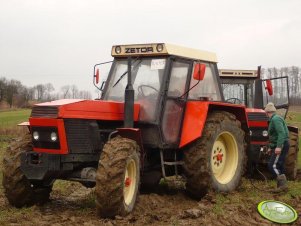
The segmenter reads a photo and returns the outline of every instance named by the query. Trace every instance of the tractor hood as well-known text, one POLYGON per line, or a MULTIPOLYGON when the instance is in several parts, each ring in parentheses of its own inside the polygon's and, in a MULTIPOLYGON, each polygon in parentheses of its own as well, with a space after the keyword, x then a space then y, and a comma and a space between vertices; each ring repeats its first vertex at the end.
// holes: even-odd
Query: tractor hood
POLYGON ((269 119, 265 111, 261 109, 259 109, 247 108, 246 110, 249 123, 249 126, 254 128, 255 127, 262 127, 266 128, 268 127, 268 123, 269 119))
MULTIPOLYGON (((80 119, 103 120, 113 120, 120 121, 124 120, 124 103, 122 102, 107 101, 99 100, 70 99, 63 99, 54 101, 37 104, 32 108, 31 118, 76 118, 80 119)), ((138 121, 140 108, 140 104, 134 104, 134 121, 138 121)))

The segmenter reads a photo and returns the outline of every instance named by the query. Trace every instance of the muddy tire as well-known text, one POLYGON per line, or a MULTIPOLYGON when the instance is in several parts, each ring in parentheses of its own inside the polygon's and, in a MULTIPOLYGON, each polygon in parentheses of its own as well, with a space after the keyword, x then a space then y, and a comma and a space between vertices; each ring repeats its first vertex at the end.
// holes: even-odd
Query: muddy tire
POLYGON ((202 198, 211 188, 217 191, 224 192, 230 192, 237 188, 245 169, 246 163, 246 158, 244 137, 244 133, 239 122, 234 115, 227 112, 214 112, 208 116, 205 127, 203 131, 202 137, 197 140, 188 147, 184 152, 184 170, 187 178, 186 187, 187 192, 194 198, 202 198))
POLYGON ((291 180, 295 180, 297 177, 297 162, 299 147, 299 141, 298 134, 290 131, 289 134, 289 139, 290 147, 286 158, 285 167, 285 173, 288 179, 291 180))
POLYGON ((96 179, 96 202, 97 214, 102 217, 111 218, 117 215, 124 216, 131 212, 134 208, 137 199, 140 175, 139 147, 135 141, 118 136, 107 142, 104 147, 101 154, 96 179))
POLYGON ((20 168, 21 164, 21 154, 25 152, 32 151, 31 138, 30 134, 27 134, 19 140, 12 143, 6 151, 4 155, 3 162, 3 179, 2 183, 4 188, 4 192, 10 204, 15 207, 20 208, 26 206, 31 206, 35 204, 41 205, 45 203, 49 200, 50 193, 52 189, 52 185, 47 187, 34 185, 28 180, 22 172, 20 168))

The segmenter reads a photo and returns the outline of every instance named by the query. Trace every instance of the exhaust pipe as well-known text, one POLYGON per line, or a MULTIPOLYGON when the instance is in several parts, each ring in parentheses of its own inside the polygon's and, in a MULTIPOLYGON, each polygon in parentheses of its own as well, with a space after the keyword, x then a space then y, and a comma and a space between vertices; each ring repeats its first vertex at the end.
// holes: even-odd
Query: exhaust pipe
POLYGON ((257 79, 255 81, 255 87, 254 104, 254 108, 264 109, 263 96, 263 89, 261 77, 261 66, 258 66, 257 73, 257 79))
POLYGON ((124 128, 133 128, 134 126, 134 90, 132 85, 131 66, 131 57, 128 57, 128 69, 127 78, 128 76, 127 85, 125 91, 124 110, 124 128))

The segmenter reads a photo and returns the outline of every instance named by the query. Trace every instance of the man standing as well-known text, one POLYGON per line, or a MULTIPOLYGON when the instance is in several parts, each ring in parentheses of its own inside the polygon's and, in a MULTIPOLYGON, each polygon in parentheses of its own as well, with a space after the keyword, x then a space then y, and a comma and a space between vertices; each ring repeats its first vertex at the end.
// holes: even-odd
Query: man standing
POLYGON ((265 108, 265 110, 270 120, 269 121, 268 133, 269 135, 269 147, 268 151, 271 155, 268 165, 269 169, 273 175, 277 178, 277 187, 276 191, 282 191, 287 190, 287 180, 285 174, 285 159, 289 149, 289 141, 288 143, 289 136, 289 132, 286 124, 283 118, 276 114, 276 109, 273 103, 268 103, 265 108))

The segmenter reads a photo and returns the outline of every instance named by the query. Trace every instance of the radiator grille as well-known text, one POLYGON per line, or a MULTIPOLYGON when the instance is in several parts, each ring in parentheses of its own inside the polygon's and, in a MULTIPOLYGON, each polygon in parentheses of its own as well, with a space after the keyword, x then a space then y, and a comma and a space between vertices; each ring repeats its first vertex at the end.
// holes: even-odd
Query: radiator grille
POLYGON ((58 108, 54 106, 34 106, 31 113, 31 117, 44 118, 57 118, 58 116, 58 108))
POLYGON ((94 121, 75 119, 66 119, 64 120, 66 133, 68 146, 69 148, 69 153, 94 153, 98 151, 100 151, 101 147, 99 135, 97 130, 98 130, 97 126, 92 122, 94 121))
POLYGON ((254 113, 248 113, 248 120, 251 121, 267 121, 269 120, 268 116, 264 113, 256 113, 252 112, 254 113))

